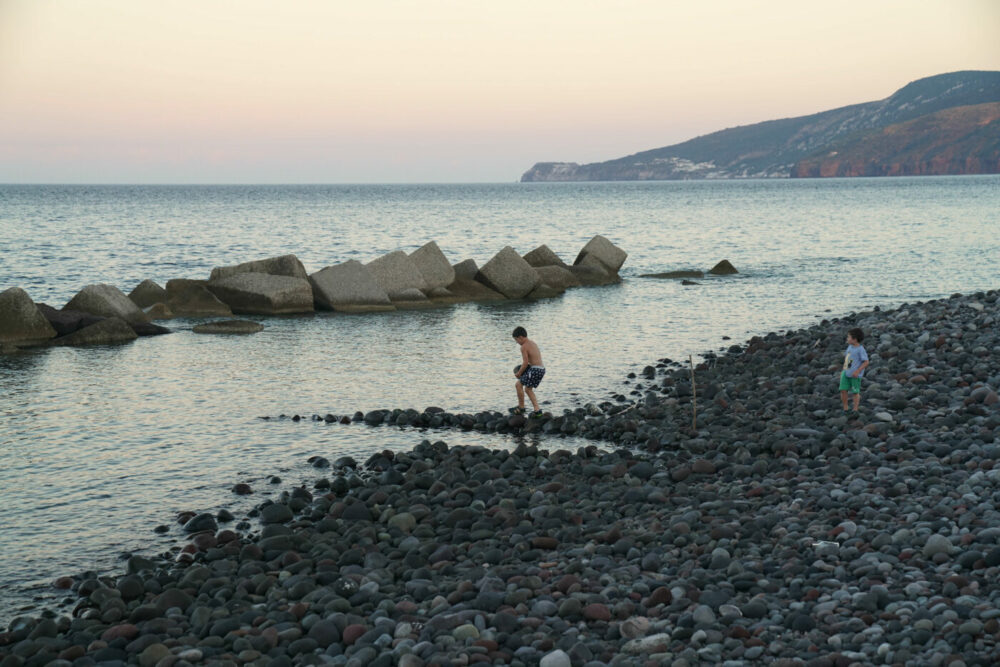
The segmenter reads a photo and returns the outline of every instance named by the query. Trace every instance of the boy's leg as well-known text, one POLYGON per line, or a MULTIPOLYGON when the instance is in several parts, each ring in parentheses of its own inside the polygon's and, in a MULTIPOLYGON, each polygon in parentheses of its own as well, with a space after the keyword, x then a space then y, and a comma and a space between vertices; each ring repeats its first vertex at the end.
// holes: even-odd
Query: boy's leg
POLYGON ((846 412, 848 411, 848 405, 847 390, 841 390, 840 393, 843 411, 846 412))
POLYGON ((853 395, 853 408, 856 413, 859 410, 860 400, 860 391, 853 395))
POLYGON ((537 412, 540 410, 539 405, 537 401, 532 387, 526 387, 525 390, 532 404, 534 411, 537 412))
POLYGON ((524 390, 523 386, 519 380, 515 380, 515 388, 517 393, 518 403, 518 407, 524 409, 524 390))

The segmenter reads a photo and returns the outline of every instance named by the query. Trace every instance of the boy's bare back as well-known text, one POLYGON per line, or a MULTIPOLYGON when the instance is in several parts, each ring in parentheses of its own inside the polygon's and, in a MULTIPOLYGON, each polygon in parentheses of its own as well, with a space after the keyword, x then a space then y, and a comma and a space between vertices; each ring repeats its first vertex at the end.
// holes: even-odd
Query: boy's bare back
POLYGON ((532 340, 525 338, 521 345, 522 359, 526 365, 544 367, 540 351, 538 345, 532 340))

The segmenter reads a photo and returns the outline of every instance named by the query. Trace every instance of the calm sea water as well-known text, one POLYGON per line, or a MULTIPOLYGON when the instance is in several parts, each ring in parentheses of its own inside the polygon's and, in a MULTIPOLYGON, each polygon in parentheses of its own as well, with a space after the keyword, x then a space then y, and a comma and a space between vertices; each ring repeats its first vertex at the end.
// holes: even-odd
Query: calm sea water
POLYGON ((333 314, 261 319, 267 329, 251 337, 196 336, 189 331, 198 320, 173 320, 176 333, 116 347, 47 350, 0 359, 0 622, 59 597, 48 586, 53 577, 85 570, 114 571, 119 553, 161 553, 181 538, 176 530, 159 537, 151 529, 182 511, 244 510, 271 491, 265 477, 276 472, 291 484, 321 476, 306 463, 309 455, 364 457, 380 448, 409 448, 424 438, 510 447, 510 437, 259 421, 257 416, 436 405, 455 412, 508 407, 515 400, 509 371, 519 356, 509 332, 520 324, 540 343, 549 372, 538 394, 556 412, 627 390, 626 375, 661 357, 683 358, 757 333, 809 324, 823 314, 1000 287, 1000 176, 945 178, 714 182, 371 186, 0 186, 0 290, 21 285, 36 299, 59 308, 86 283, 111 282, 127 292, 144 278, 207 277, 212 267, 292 252, 312 271, 349 259, 368 261, 387 251, 414 249, 433 238, 453 262, 472 257, 482 264, 506 244, 524 253, 545 242, 569 262, 592 234, 604 234, 630 253, 620 286, 572 290, 560 299, 359 316, 333 314), (708 267, 726 257, 742 272, 737 277, 704 279, 699 286, 638 278, 641 273, 708 267), (228 490, 237 481, 250 481, 258 493, 239 501, 228 490))

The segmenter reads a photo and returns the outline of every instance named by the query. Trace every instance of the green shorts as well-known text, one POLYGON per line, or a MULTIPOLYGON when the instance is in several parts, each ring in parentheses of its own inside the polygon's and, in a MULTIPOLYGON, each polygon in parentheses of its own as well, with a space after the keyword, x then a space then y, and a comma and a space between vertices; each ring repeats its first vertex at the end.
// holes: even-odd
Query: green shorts
POLYGON ((839 388, 840 391, 847 391, 853 394, 860 394, 861 380, 859 377, 849 377, 846 370, 841 373, 839 388))

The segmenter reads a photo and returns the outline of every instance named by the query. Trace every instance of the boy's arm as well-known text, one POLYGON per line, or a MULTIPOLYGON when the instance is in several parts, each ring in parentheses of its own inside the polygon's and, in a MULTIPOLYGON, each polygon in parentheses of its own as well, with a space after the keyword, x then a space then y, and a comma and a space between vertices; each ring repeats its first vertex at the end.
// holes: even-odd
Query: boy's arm
POLYGON ((521 347, 522 359, 522 363, 520 367, 514 374, 515 377, 519 378, 529 366, 528 355, 527 351, 524 346, 521 347))
POLYGON ((852 375, 854 377, 858 377, 861 372, 866 369, 869 365, 869 360, 865 359, 859 367, 855 371, 852 375))

